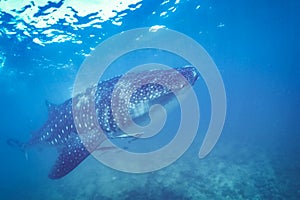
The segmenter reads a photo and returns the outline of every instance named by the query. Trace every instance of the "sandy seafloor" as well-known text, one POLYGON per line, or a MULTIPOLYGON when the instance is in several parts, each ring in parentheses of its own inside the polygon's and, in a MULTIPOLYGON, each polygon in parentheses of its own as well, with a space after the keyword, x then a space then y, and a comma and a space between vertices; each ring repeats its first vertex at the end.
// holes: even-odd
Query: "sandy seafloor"
MULTIPOLYGON (((264 148, 256 146, 252 146, 248 143, 238 144, 233 144, 227 141, 221 141, 212 154, 203 160, 199 160, 196 156, 198 152, 189 151, 172 165, 168 167, 158 171, 145 174, 129 174, 111 169, 101 164, 91 156, 69 175, 59 180, 51 180, 46 177, 29 177, 24 185, 16 185, 17 193, 11 188, 4 188, 6 194, 5 199, 17 199, 21 198, 26 199, 297 199, 300 194, 300 184, 297 179, 299 160, 290 160, 285 157, 289 152, 278 152, 274 156, 264 148), (290 166, 290 162, 295 163, 290 166)), ((281 148, 276 147, 272 151, 281 148)), ((42 173, 47 173, 43 169, 42 173)))

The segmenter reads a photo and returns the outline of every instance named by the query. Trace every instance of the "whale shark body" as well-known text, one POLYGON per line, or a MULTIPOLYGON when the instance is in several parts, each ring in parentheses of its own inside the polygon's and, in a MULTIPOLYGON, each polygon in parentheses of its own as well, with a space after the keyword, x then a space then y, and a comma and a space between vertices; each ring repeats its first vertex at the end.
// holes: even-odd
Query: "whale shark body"
POLYGON ((194 84, 199 76, 197 69, 192 66, 187 66, 182 68, 170 69, 159 69, 128 73, 127 77, 122 79, 122 76, 117 76, 108 80, 99 83, 89 88, 85 91, 66 101, 61 104, 56 105, 46 101, 48 109, 48 118, 44 125, 32 136, 28 142, 22 143, 12 139, 8 140, 9 144, 17 146, 24 150, 36 145, 46 143, 57 148, 58 152, 58 156, 55 163, 49 173, 49 178, 56 179, 63 177, 75 168, 94 151, 101 150, 105 151, 108 147, 103 146, 103 142, 109 138, 130 137, 133 136, 123 132, 120 128, 130 126, 132 119, 136 119, 148 113, 151 106, 157 103, 165 104, 172 100, 170 94, 181 90, 194 84))

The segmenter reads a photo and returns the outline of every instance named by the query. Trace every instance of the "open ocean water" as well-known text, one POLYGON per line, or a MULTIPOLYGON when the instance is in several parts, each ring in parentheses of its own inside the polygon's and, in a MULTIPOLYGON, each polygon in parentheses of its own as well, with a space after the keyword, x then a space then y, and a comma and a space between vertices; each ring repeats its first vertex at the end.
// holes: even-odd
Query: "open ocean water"
MULTIPOLYGON (((72 0, 48 1, 44 0, 24 1, 0 0, 0 178, 0 199, 236 199, 300 199, 300 102, 299 33, 300 3, 296 0, 284 1, 277 0, 273 1, 263 0, 244 1, 232 0, 225 1, 207 0, 93 0, 84 2, 72 0), (90 156, 63 178, 55 180, 48 178, 48 173, 55 160, 56 151, 53 147, 38 145, 25 153, 7 144, 7 139, 15 138, 21 141, 27 141, 33 132, 42 126, 48 115, 45 100, 58 104, 71 97, 74 81, 82 63, 97 46, 115 34, 140 27, 164 27, 180 32, 193 39, 203 46, 215 62, 223 79, 227 100, 227 114, 222 134, 213 150, 203 159, 198 159, 198 152, 209 124, 211 113, 210 97, 204 81, 200 78, 194 86, 199 101, 201 116, 199 128, 195 139, 190 147, 177 161, 166 167, 157 171, 138 174, 121 172, 105 166, 90 156)), ((104 79, 123 74, 136 65, 155 61, 174 67, 179 67, 187 64, 185 60, 163 53, 151 50, 129 55, 127 59, 116 61, 113 68, 104 75, 104 79)), ((171 137, 178 127, 180 111, 176 109, 168 114, 168 120, 161 134, 171 137)), ((123 142, 129 149, 139 145, 139 140, 123 142)), ((125 44, 120 44, 119 48, 123 48, 125 44)))

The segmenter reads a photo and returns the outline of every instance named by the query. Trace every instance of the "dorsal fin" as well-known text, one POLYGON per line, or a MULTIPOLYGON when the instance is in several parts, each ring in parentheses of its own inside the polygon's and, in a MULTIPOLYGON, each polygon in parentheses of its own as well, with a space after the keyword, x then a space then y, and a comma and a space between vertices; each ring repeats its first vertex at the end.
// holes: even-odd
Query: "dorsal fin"
POLYGON ((53 116, 55 114, 58 109, 58 105, 52 103, 47 100, 46 99, 45 103, 48 109, 48 114, 49 116, 53 116))

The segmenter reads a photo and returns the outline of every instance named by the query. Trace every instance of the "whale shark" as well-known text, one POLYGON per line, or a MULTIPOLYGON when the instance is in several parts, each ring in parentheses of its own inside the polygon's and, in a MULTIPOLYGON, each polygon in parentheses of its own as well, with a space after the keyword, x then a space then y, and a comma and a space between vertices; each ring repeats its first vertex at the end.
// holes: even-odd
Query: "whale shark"
POLYGON ((58 179, 63 177, 69 173, 94 151, 105 151, 111 148, 103 145, 104 141, 108 139, 127 137, 129 138, 142 133, 129 134, 123 131, 122 127, 125 128, 131 125, 133 119, 137 119, 148 113, 151 106, 158 103, 165 104, 173 100, 172 95, 175 92, 194 85, 200 74, 194 66, 184 66, 184 67, 168 69, 154 69, 128 73, 125 78, 121 75, 98 83, 60 104, 54 104, 46 101, 46 105, 48 109, 48 118, 39 130, 32 134, 32 136, 28 141, 24 143, 14 139, 10 139, 6 142, 10 145, 19 147, 24 152, 33 147, 39 144, 47 144, 56 148, 58 153, 58 156, 48 175, 50 179, 58 179))

